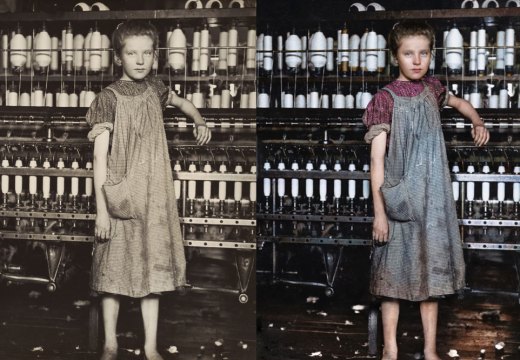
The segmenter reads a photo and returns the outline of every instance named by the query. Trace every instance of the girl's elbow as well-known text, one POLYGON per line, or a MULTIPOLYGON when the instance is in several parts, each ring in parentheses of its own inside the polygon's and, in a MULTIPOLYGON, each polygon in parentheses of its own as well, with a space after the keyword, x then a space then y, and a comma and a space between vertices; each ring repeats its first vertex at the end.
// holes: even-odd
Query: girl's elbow
POLYGON ((453 96, 450 96, 449 100, 447 104, 449 106, 456 109, 457 110, 462 110, 465 108, 470 107, 468 108, 473 108, 473 107, 470 102, 466 101, 465 99, 453 96))

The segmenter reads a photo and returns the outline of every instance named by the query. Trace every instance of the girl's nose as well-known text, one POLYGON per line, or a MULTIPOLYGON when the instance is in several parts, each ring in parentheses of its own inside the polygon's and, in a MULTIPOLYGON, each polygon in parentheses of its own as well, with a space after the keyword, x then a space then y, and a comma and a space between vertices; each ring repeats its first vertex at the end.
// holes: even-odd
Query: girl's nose
POLYGON ((418 55, 414 55, 413 60, 415 65, 416 64, 420 64, 421 62, 421 58, 420 54, 416 54, 418 55))
POLYGON ((142 54, 138 54, 137 57, 136 61, 137 61, 138 64, 143 64, 144 62, 144 56, 142 54))

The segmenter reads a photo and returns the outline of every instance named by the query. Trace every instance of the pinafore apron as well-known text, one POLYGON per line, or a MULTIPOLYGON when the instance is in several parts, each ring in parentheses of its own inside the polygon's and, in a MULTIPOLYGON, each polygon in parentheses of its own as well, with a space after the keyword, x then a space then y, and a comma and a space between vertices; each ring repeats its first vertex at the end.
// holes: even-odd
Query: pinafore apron
POLYGON ((399 96, 389 89, 385 88, 393 97, 394 105, 388 150, 385 160, 385 181, 396 185, 406 173, 410 180, 410 202, 414 220, 402 222, 389 219, 389 240, 387 244, 373 249, 372 258, 370 290, 373 295, 413 301, 421 301, 433 297, 452 294, 463 288, 465 284, 465 267, 455 205, 453 197, 445 144, 441 125, 439 107, 434 95, 425 83, 424 89, 419 95, 412 97, 399 96))
POLYGON ((186 264, 167 143, 164 128, 162 110, 159 98, 150 85, 143 94, 136 96, 124 96, 109 86, 117 100, 111 152, 108 165, 108 176, 116 182, 124 176, 128 169, 127 177, 132 193, 136 219, 124 220, 111 218, 111 239, 105 243, 96 243, 94 249, 91 282, 92 289, 96 291, 138 297, 172 290, 185 284, 185 272, 186 264))

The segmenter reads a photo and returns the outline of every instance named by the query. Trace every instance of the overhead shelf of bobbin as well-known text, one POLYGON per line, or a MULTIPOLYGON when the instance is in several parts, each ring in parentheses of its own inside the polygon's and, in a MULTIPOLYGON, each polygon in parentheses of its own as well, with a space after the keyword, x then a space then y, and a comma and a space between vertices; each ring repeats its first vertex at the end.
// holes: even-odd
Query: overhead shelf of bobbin
MULTIPOLYGON (((431 20, 449 21, 453 21, 457 19, 471 20, 492 19, 515 18, 520 16, 520 7, 505 7, 501 8, 462 8, 440 9, 418 10, 390 10, 384 11, 347 13, 347 22, 395 21, 398 20, 431 20)), ((511 19, 514 21, 519 21, 516 19, 511 19)))
POLYGON ((78 11, 72 11, 63 4, 57 9, 40 4, 47 12, 0 14, 0 34, 1 38, 0 55, 1 89, 3 96, 1 105, 19 106, 88 107, 98 91, 120 77, 122 71, 112 63, 113 56, 110 35, 120 22, 129 19, 152 20, 159 32, 158 55, 151 71, 179 94, 191 100, 192 93, 196 107, 226 108, 254 108, 255 56, 255 1, 225 0, 198 1, 170 2, 172 8, 160 10, 142 10, 78 11), (239 106, 240 96, 251 93, 252 101, 244 100, 239 106), (221 96, 227 98, 217 104, 215 100, 221 96), (61 101, 57 101, 60 94, 66 94, 61 101))
MULTIPOLYGON (((392 61, 387 45, 386 36, 393 23, 375 20, 378 16, 398 21, 404 19, 421 19, 430 13, 435 24, 436 40, 428 74, 436 76, 454 94, 471 102, 475 108, 518 109, 519 88, 518 83, 519 66, 516 60, 519 49, 517 37, 520 8, 454 9, 356 12, 346 12, 346 18, 337 15, 341 9, 348 10, 348 5, 335 2, 326 11, 313 5, 309 16, 298 16, 299 10, 295 9, 293 14, 282 6, 282 14, 286 12, 290 19, 280 23, 274 15, 273 21, 265 20, 258 25, 257 63, 259 108, 363 109, 378 90, 398 75, 398 69, 392 61), (441 22, 441 18, 450 12, 461 13, 461 17, 450 17, 448 22, 441 22), (320 14, 330 14, 326 22, 319 18, 320 14), (508 17, 493 16, 508 12, 508 17)), ((272 4, 271 15, 277 6, 272 4)))
POLYGON ((131 20, 152 20, 157 23, 166 22, 174 22, 181 21, 187 24, 195 24, 201 19, 206 19, 211 26, 220 24, 228 19, 236 19, 239 25, 248 25, 255 22, 256 14, 256 8, 218 8, 216 9, 188 9, 166 10, 137 10, 103 11, 47 13, 28 13, 0 14, 0 23, 35 22, 92 22, 96 21, 101 22, 109 22, 131 20))

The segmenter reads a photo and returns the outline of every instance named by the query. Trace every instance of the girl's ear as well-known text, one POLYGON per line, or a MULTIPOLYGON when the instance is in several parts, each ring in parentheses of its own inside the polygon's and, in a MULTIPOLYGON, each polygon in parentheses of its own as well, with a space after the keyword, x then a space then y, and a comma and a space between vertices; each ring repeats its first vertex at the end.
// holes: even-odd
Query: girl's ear
POLYGON ((117 66, 121 66, 122 64, 122 62, 119 56, 115 54, 114 55, 114 62, 117 66))
POLYGON ((159 58, 159 51, 160 50, 156 49, 154 51, 154 58, 157 59, 159 58))
POLYGON ((396 57, 392 54, 390 54, 390 61, 392 65, 397 66, 398 66, 398 61, 396 57))

